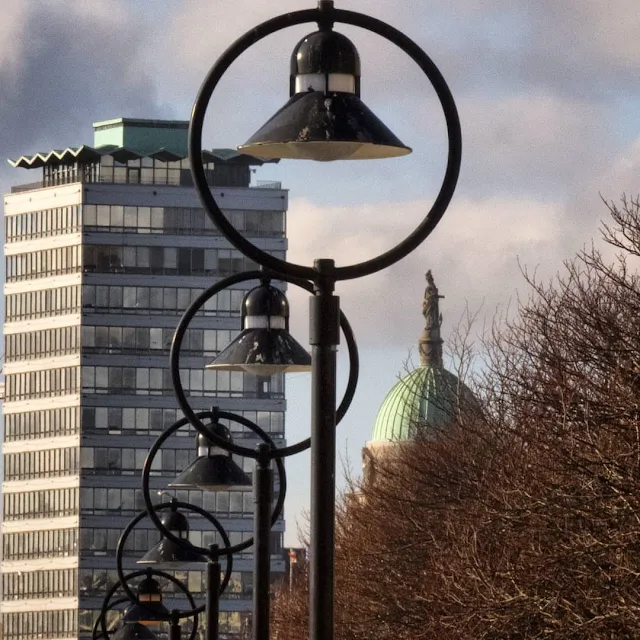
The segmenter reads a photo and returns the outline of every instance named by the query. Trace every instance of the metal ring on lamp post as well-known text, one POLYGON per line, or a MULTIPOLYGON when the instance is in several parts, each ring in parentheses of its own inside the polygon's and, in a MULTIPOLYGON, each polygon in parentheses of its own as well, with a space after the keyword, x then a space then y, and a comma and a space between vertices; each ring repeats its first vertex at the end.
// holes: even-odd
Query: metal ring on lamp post
MULTIPOLYGON (((124 592, 129 600, 138 603, 138 599, 127 583, 122 565, 125 543, 134 527, 144 518, 149 516, 149 504, 147 510, 141 512, 131 520, 121 534, 116 547, 116 571, 124 592)), ((155 514, 156 510, 161 510, 177 508, 184 509, 199 514, 215 527, 221 537, 226 549, 231 548, 229 537, 225 530, 214 515, 199 507, 179 501, 173 501, 152 506, 151 511, 155 514)), ((209 549, 201 548, 170 534, 175 538, 172 542, 179 542, 182 547, 207 556, 212 557, 209 549)), ((232 569, 232 556, 227 554, 227 564, 224 577, 220 587, 220 595, 224 591, 231 577, 232 569)), ((163 534, 171 532, 162 525, 162 529, 156 528, 163 534)), ((191 612, 193 614, 204 611, 204 605, 191 612)), ((224 550, 220 550, 220 555, 224 554, 224 550)), ((154 519, 150 518, 155 526, 154 519)))
MULTIPOLYGON (((151 501, 149 481, 151 467, 155 456, 166 439, 181 427, 190 423, 186 417, 175 423, 163 432, 154 443, 148 453, 142 470, 142 491, 147 509, 147 514, 154 525, 167 539, 181 546, 205 555, 210 555, 210 550, 198 547, 179 538, 163 525, 151 501)), ((275 444, 272 438, 260 427, 246 418, 231 413, 215 411, 196 413, 198 419, 205 417, 234 421, 250 429, 255 433, 271 447, 271 452, 275 451, 275 444)), ((287 485, 284 464, 281 458, 275 458, 279 480, 279 494, 273 509, 271 520, 273 526, 283 512, 287 485)), ((225 539, 225 548, 219 550, 219 555, 231 556, 250 547, 253 543, 253 537, 232 547, 225 539)), ((190 509, 202 515, 208 513, 203 509, 190 504, 190 509)), ((255 451, 241 446, 241 450, 246 450, 252 453, 251 457, 255 459, 258 455, 255 451)))
MULTIPOLYGON (((110 600, 121 585, 125 593, 132 592, 128 586, 128 581, 143 575, 155 575, 163 578, 171 582, 177 586, 187 598, 193 610, 186 613, 182 612, 178 613, 179 618, 193 617, 194 621, 193 628, 188 640, 195 640, 198 631, 199 613, 193 613, 196 610, 195 601, 191 593, 187 587, 183 585, 181 581, 170 574, 160 570, 147 568, 147 569, 135 571, 125 575, 125 581, 117 580, 107 593, 104 599, 99 616, 101 631, 106 639, 109 635, 106 624, 106 613, 110 608, 110 600)), ((136 596, 132 599, 128 598, 130 602, 141 604, 136 596)))
POLYGON ((296 11, 273 18, 255 27, 237 40, 223 53, 210 70, 200 89, 192 110, 189 132, 189 158, 194 184, 207 215, 231 244, 255 262, 281 276, 295 277, 315 282, 319 274, 314 268, 284 261, 263 251, 237 231, 224 215, 218 206, 208 184, 202 159, 202 133, 206 111, 213 92, 227 69, 243 52, 265 37, 285 28, 311 22, 330 21, 356 26, 377 34, 398 47, 416 63, 427 77, 436 93, 444 113, 448 137, 448 156, 446 170, 440 190, 430 210, 414 231, 394 247, 378 256, 357 264, 333 268, 331 275, 334 281, 352 279, 369 275, 395 264, 419 246, 435 228, 447 209, 456 187, 461 165, 462 139, 459 117, 453 97, 444 78, 429 56, 412 40, 400 31, 381 21, 367 15, 345 10, 327 8, 296 11))
MULTIPOLYGON (((228 277, 215 283, 198 296, 194 302, 186 309, 174 333, 170 354, 170 367, 175 394, 183 414, 199 433, 221 448, 241 456, 257 458, 256 450, 230 443, 212 433, 208 432, 188 402, 180 377, 180 350, 184 336, 193 317, 210 298, 232 285, 251 280, 263 280, 267 278, 279 279, 300 287, 311 293, 315 292, 314 287, 309 281, 297 278, 272 274, 267 271, 249 271, 228 277)), ((349 374, 344 394, 336 412, 336 425, 342 420, 352 402, 357 386, 359 371, 359 356, 354 334, 345 314, 340 310, 340 327, 345 338, 349 359, 349 374)), ((273 449, 271 455, 273 460, 297 454, 309 448, 311 440, 308 438, 287 447, 273 449)))
MULTIPOLYGON (((131 601, 126 597, 121 597, 112 602, 109 603, 110 606, 105 610, 100 612, 100 615, 96 619, 92 628, 92 640, 96 640, 104 635, 102 629, 100 632, 100 636, 98 636, 98 629, 100 628, 103 615, 107 613, 110 610, 112 610, 119 605, 131 601)), ((106 640, 108 640, 108 636, 106 636, 106 640)))

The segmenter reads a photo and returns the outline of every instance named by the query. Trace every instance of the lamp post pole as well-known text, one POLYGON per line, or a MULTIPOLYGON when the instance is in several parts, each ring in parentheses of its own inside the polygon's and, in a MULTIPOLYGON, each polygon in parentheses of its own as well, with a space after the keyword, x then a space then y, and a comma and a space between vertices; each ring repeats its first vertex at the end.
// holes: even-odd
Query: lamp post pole
POLYGON ((339 298, 333 294, 335 283, 332 277, 334 260, 315 260, 315 269, 318 275, 315 285, 315 291, 310 300, 310 343, 312 348, 311 437, 310 578, 310 613, 309 626, 310 640, 330 640, 333 636, 335 494, 335 476, 336 376, 336 355, 339 342, 339 298))
POLYGON ((206 594, 206 605, 205 609, 207 622, 206 631, 206 640, 218 640, 218 627, 219 607, 220 589, 221 581, 220 577, 221 573, 221 568, 218 557, 219 551, 217 545, 211 545, 211 555, 207 563, 206 576, 207 593, 206 594))
POLYGON ((266 444, 260 444, 258 448, 254 481, 254 532, 255 540, 254 549, 253 614, 252 619, 254 640, 269 640, 270 586, 270 551, 271 507, 272 498, 273 474, 271 468, 270 447, 266 444))

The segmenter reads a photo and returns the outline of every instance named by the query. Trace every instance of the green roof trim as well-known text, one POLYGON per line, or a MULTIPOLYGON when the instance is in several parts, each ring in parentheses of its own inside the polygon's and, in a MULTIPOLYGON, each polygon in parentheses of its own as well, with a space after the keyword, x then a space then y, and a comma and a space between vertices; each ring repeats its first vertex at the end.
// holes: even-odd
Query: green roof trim
MULTIPOLYGON (((15 160, 7 160, 14 167, 31 169, 51 165, 59 165, 98 161, 104 155, 112 155, 119 163, 146 157, 150 157, 166 162, 184 159, 188 156, 188 136, 189 120, 163 120, 132 118, 118 118, 94 123, 94 146, 86 145, 22 156, 15 160)), ((268 162, 273 164, 279 160, 266 160, 231 149, 213 149, 202 153, 203 163, 239 164, 257 166, 268 162)))
POLYGON ((418 429, 443 426, 452 421, 465 401, 475 402, 471 391, 454 375, 443 368, 426 365, 422 365, 398 381, 388 393, 378 412, 372 435, 371 442, 404 442, 414 440, 418 429))
MULTIPOLYGON (((17 159, 7 159, 13 167, 32 169, 39 168, 46 165, 54 165, 73 164, 77 162, 95 162, 105 155, 111 155, 119 162, 146 157, 155 158, 165 162, 179 160, 187 157, 186 153, 182 155, 163 147, 144 153, 136 149, 107 145, 100 147, 93 147, 85 146, 28 155, 24 155, 17 159)), ((214 149, 210 151, 202 151, 203 163, 238 164, 245 164, 251 166, 259 166, 266 163, 275 163, 279 160, 265 160, 230 149, 214 149)))

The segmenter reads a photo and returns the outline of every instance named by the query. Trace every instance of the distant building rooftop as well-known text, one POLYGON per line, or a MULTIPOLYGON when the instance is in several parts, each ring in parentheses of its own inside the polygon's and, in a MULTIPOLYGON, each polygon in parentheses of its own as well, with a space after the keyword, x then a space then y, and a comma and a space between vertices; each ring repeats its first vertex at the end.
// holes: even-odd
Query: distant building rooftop
MULTIPOLYGON (((172 162, 187 158, 188 121, 121 118, 94 123, 94 146, 85 145, 23 155, 15 160, 9 159, 9 163, 15 167, 31 169, 50 166, 98 162, 102 156, 110 155, 118 162, 125 163, 130 160, 138 160, 142 158, 151 158, 164 162, 172 162)), ((250 166, 258 166, 268 162, 278 162, 271 160, 265 160, 230 149, 203 150, 203 162, 208 163, 239 164, 250 166)))
MULTIPOLYGON (((77 182, 92 182, 191 186, 192 182, 188 156, 188 121, 118 118, 94 123, 94 144, 29 154, 8 161, 13 167, 43 170, 41 181, 13 187, 12 193, 77 182)), ((208 183, 214 186, 247 187, 251 185, 251 167, 276 162, 241 153, 234 149, 223 148, 203 151, 202 158, 208 183)), ((257 188, 281 188, 279 183, 273 182, 266 185, 257 184, 257 188)))

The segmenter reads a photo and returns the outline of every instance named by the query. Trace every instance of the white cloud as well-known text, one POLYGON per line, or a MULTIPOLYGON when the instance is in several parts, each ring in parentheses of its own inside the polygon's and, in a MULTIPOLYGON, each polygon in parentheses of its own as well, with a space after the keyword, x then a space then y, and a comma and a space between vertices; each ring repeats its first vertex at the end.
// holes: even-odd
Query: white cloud
POLYGON ((465 99, 461 105, 461 115, 465 128, 465 146, 464 179, 471 182, 473 190, 488 188, 508 189, 512 192, 545 194, 547 198, 562 193, 571 192, 602 171, 610 164, 615 154, 614 124, 609 107, 542 92, 537 92, 485 99, 465 99))
MULTIPOLYGON (((482 306, 491 315, 497 306, 505 303, 523 283, 517 262, 538 268, 541 275, 550 276, 560 265, 570 245, 580 240, 583 229, 569 227, 564 223, 562 206, 521 199, 492 198, 479 201, 464 199, 455 201, 431 237, 418 249, 398 264, 378 274, 355 281, 339 283, 337 293, 341 296, 343 309, 350 319, 359 340, 376 345, 411 345, 418 336, 422 320, 420 313, 425 270, 432 269, 440 290, 448 298, 442 307, 449 329, 462 314, 466 301, 473 309, 482 306)), ((310 265, 314 257, 333 257, 339 266, 371 258, 411 231, 424 212, 426 206, 419 202, 390 203, 344 208, 319 208, 305 201, 295 200, 291 203, 289 218, 290 249, 288 256, 291 261, 310 265)), ((303 313, 294 315, 295 331, 304 331, 306 294, 291 289, 290 297, 295 306, 303 309, 303 313)))
POLYGON ((617 0, 611 3, 604 3, 599 0, 544 0, 535 4, 539 27, 538 34, 548 33, 551 40, 564 41, 565 45, 564 50, 550 51, 552 55, 563 55, 582 59, 583 63, 597 61, 601 64, 631 70, 635 73, 640 62, 640 48, 637 43, 640 26, 640 14, 636 0, 617 0))

